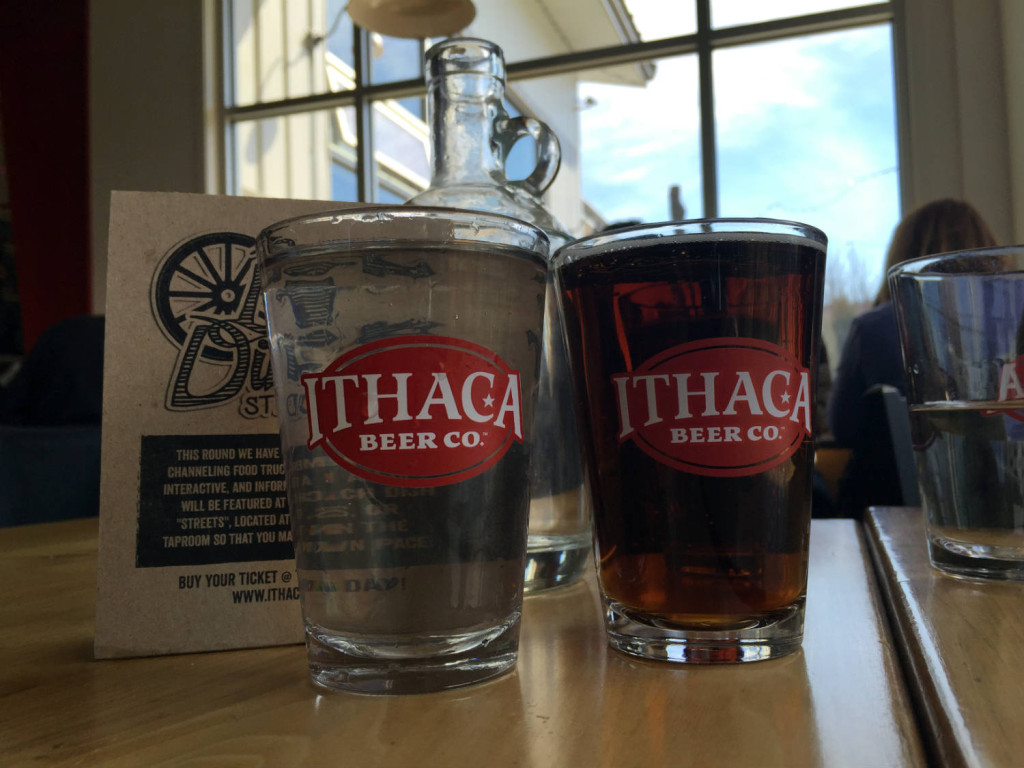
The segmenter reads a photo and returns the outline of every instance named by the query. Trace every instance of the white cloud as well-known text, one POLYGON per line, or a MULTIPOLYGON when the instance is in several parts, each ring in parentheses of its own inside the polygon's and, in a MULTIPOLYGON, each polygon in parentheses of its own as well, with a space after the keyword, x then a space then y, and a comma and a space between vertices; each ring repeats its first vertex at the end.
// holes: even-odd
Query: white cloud
POLYGON ((641 166, 625 169, 609 174, 606 178, 606 182, 614 184, 622 184, 637 181, 642 181, 646 179, 650 172, 649 168, 641 166))
POLYGON ((813 109, 820 105, 816 72, 820 62, 808 53, 806 40, 797 39, 726 49, 715 53, 713 59, 716 125, 721 136, 729 136, 735 133, 743 134, 744 124, 763 115, 767 106, 781 106, 804 109, 813 109))

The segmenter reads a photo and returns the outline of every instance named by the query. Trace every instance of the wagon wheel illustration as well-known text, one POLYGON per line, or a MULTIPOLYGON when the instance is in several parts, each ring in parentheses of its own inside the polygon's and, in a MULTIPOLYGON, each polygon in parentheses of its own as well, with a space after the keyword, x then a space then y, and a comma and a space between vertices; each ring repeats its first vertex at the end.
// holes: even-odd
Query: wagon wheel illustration
MULTIPOLYGON (((255 238, 239 233, 223 232, 204 235, 188 240, 172 252, 163 262, 154 281, 152 300, 155 313, 165 334, 180 346, 185 342, 190 328, 195 322, 233 320, 254 334, 264 334, 265 314, 260 296, 261 288, 254 250, 255 238)), ((202 357, 212 361, 230 361, 233 357, 233 346, 224 339, 224 348, 217 348, 218 335, 211 334, 203 348, 202 357)))

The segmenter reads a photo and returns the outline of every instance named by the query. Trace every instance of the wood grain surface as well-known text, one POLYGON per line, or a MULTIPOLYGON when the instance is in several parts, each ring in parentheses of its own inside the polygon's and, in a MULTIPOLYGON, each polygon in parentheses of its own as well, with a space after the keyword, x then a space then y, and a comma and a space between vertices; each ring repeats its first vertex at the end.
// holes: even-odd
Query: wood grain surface
POLYGON ((948 576, 930 567, 922 511, 915 508, 876 508, 869 511, 866 524, 893 619, 894 630, 905 648, 908 671, 922 711, 925 736, 938 764, 946 766, 1024 766, 1024 583, 987 581, 948 576))
POLYGON ((445 693, 393 698, 320 693, 308 682, 302 646, 109 661, 92 660, 96 575, 96 520, 0 530, 0 764, 24 766, 279 766, 283 765, 352 766, 899 766, 924 764, 924 754, 860 531, 852 521, 814 521, 806 634, 802 651, 783 659, 736 666, 682 667, 630 659, 606 647, 593 577, 569 588, 526 599, 520 659, 515 672, 488 684, 445 693))

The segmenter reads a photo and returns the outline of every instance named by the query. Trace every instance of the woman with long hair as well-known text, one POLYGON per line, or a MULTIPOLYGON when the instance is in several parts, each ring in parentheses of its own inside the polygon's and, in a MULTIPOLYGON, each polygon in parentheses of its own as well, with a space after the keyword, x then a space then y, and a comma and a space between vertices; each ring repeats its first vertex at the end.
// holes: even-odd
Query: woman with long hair
MULTIPOLYGON (((828 403, 827 418, 836 443, 842 447, 853 447, 857 442, 864 415, 863 394, 875 384, 890 384, 905 393, 906 387, 893 305, 890 300, 888 284, 884 275, 872 309, 856 318, 853 322, 843 348, 828 403)), ((895 265, 914 258, 957 250, 995 246, 996 241, 988 225, 975 208, 966 202, 953 199, 943 199, 926 204, 904 217, 894 232, 886 257, 885 272, 895 265)))

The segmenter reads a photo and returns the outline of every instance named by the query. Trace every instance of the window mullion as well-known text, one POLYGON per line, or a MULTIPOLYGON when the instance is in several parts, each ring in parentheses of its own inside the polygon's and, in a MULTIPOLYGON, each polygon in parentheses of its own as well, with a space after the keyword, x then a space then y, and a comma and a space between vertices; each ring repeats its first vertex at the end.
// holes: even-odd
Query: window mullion
POLYGON ((358 198, 362 202, 374 202, 376 193, 376 165, 374 158, 372 119, 372 100, 366 96, 366 87, 370 84, 371 44, 369 32, 356 26, 354 38, 354 57, 356 81, 354 106, 355 112, 357 146, 356 151, 356 167, 358 198))
POLYGON ((208 74, 214 94, 220 95, 220 102, 217 109, 217 124, 207 133, 208 139, 213 145, 207 152, 208 167, 214 156, 221 166, 216 172, 218 178, 213 182, 208 170, 206 193, 239 195, 238 174, 239 166, 236 137, 237 127, 235 123, 226 119, 226 111, 237 104, 236 86, 237 78, 237 67, 236 54, 230 32, 233 28, 234 4, 225 0, 215 4, 213 18, 207 15, 207 22, 213 26, 208 35, 215 38, 210 41, 211 49, 223 70, 218 73, 215 67, 208 74))
POLYGON ((703 211, 705 217, 716 217, 718 212, 717 169, 712 62, 710 7, 710 0, 697 0, 697 47, 699 78, 700 124, 703 197, 703 211))
POLYGON ((903 173, 912 166, 912 154, 909 142, 910 102, 908 86, 908 66, 906 39, 906 20, 904 0, 892 0, 893 18, 891 23, 894 92, 896 109, 896 128, 898 177, 901 211, 911 211, 913 196, 910 183, 910 173, 903 173))

